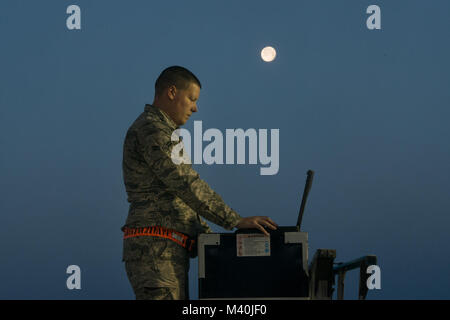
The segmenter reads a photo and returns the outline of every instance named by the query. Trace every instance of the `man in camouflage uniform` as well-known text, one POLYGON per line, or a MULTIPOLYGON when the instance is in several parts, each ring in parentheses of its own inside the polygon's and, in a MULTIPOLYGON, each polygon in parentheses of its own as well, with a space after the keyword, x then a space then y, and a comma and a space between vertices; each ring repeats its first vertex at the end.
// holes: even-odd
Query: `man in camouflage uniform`
MULTIPOLYGON (((199 234, 213 232, 201 216, 229 230, 235 228, 259 228, 263 233, 268 234, 264 227, 276 229, 276 225, 270 218, 257 216, 244 218, 224 203, 221 197, 210 188, 207 183, 201 180, 197 172, 187 163, 175 164, 172 160, 172 148, 180 141, 171 141, 172 133, 187 121, 190 115, 197 110, 196 102, 199 97, 201 85, 197 77, 185 68, 174 66, 164 70, 156 81, 154 102, 150 105, 146 105, 143 113, 136 119, 127 132, 123 152, 123 176, 130 206, 127 221, 121 229, 160 226, 175 230, 193 238, 199 234)), ((189 259, 196 255, 172 240, 153 236, 137 236, 124 239, 123 254, 127 275, 137 299, 189 299, 188 281, 189 259)))

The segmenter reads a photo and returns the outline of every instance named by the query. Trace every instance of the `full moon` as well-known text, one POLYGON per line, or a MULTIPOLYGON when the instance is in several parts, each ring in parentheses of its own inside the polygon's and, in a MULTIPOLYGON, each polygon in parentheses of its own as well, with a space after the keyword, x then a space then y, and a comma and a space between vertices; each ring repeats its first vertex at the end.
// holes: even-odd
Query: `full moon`
POLYGON ((266 62, 270 62, 274 60, 276 56, 276 50, 272 47, 268 46, 264 48, 263 48, 261 52, 261 58, 266 62))

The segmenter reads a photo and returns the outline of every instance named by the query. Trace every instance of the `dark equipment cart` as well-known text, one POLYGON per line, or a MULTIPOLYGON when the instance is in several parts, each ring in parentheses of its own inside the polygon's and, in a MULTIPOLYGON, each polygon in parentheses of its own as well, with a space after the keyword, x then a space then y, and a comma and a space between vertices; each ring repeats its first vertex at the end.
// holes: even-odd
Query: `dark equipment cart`
POLYGON ((264 236, 258 229, 240 229, 233 233, 216 233, 200 234, 198 238, 199 276, 199 299, 332 299, 336 276, 338 276, 338 299, 343 299, 345 273, 358 267, 360 270, 359 299, 365 299, 368 291, 366 283, 369 276, 366 272, 368 266, 378 263, 375 255, 365 256, 346 263, 333 263, 336 256, 336 250, 330 249, 318 249, 315 254, 310 265, 308 267, 308 233, 300 231, 300 228, 307 197, 311 188, 314 172, 309 169, 296 226, 279 226, 277 230, 265 229, 270 233, 269 237, 264 236))

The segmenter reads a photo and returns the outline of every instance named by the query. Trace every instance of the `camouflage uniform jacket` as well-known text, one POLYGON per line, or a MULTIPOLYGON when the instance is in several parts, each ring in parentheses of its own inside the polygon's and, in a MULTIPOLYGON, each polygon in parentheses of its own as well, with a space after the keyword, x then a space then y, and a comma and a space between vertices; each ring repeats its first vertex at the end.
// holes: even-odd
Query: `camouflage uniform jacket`
MULTIPOLYGON (((146 105, 144 111, 135 121, 128 130, 125 139, 123 153, 123 177, 130 205, 127 220, 122 229, 126 227, 144 227, 156 225, 173 229, 193 237, 200 233, 207 233, 212 232, 210 228, 200 215, 216 224, 221 226, 228 230, 232 230, 237 224, 241 216, 228 206, 217 193, 212 190, 207 183, 200 179, 199 174, 192 168, 191 164, 182 163, 177 165, 172 160, 171 156, 172 148, 180 141, 171 141, 171 135, 178 127, 169 116, 157 107, 150 105, 146 105)), ((154 237, 145 236, 130 238, 124 240, 123 260, 136 259, 144 252, 154 237)))

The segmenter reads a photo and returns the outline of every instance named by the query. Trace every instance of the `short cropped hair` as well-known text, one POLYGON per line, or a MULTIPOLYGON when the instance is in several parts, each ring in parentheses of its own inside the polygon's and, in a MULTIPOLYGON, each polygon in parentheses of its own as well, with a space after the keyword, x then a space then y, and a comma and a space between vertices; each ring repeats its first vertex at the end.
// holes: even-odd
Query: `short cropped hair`
POLYGON ((199 80, 192 72, 185 68, 180 66, 172 66, 163 70, 157 79, 155 83, 155 95, 157 96, 161 95, 164 91, 166 89, 173 85, 180 90, 184 90, 188 88, 191 83, 196 83, 201 89, 201 84, 199 80))

